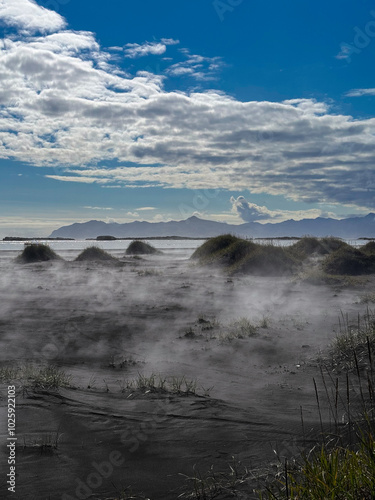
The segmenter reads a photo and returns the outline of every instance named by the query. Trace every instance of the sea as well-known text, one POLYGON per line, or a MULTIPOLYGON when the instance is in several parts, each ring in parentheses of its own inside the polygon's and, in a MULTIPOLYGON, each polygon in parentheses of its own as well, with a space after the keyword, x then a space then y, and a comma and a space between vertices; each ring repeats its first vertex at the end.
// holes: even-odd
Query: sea
MULTIPOLYGON (((59 240, 55 241, 45 240, 34 241, 34 243, 46 243, 62 257, 68 260, 72 260, 85 248, 95 245, 107 251, 116 257, 122 257, 132 240, 97 241, 95 240, 59 240)), ((174 258, 179 259, 189 258, 197 247, 203 244, 205 240, 199 239, 151 239, 149 240, 145 239, 144 241, 174 258)), ((0 253, 16 254, 23 251, 25 242, 21 241, 0 241, 0 253)), ((256 242, 281 246, 288 246, 299 240, 296 239, 274 239, 258 240, 257 238, 256 242)), ((367 243, 367 240, 355 239, 344 240, 353 246, 358 247, 367 243)))

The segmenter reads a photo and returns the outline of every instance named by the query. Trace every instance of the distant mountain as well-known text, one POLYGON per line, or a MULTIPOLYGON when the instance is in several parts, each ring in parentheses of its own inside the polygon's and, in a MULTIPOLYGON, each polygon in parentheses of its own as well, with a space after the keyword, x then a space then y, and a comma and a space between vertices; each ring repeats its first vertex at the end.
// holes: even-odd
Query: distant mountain
POLYGON ((121 224, 117 223, 109 223, 93 220, 82 223, 75 223, 71 225, 62 227, 52 232, 50 238, 72 238, 79 239, 94 238, 104 235, 108 235, 120 238, 128 237, 133 238, 139 238, 169 236, 178 236, 195 238, 213 237, 221 234, 230 233, 240 236, 253 237, 274 237, 293 236, 300 237, 306 235, 321 237, 326 236, 335 236, 343 238, 375 237, 375 214, 371 213, 366 216, 349 218, 340 220, 327 218, 306 219, 298 221, 290 220, 273 224, 247 223, 236 225, 201 219, 194 216, 185 220, 153 223, 142 221, 121 224))

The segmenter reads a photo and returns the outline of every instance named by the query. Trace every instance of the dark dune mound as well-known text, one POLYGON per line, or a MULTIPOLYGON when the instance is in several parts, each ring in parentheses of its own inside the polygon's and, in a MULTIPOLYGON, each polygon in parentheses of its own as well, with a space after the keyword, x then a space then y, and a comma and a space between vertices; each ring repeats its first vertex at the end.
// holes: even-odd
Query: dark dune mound
POLYGON ((375 241, 371 241, 369 242, 360 248, 361 251, 367 255, 375 255, 375 241))
POLYGON ((117 262, 117 259, 102 249, 96 246, 92 246, 85 249, 79 255, 75 260, 79 262, 86 261, 98 261, 117 262))
POLYGON ((348 247, 344 247, 332 253, 326 257, 322 264, 323 270, 327 273, 333 275, 351 275, 351 276, 375 273, 375 255, 368 255, 359 250, 349 246, 348 247))
POLYGON ((304 237, 296 243, 292 245, 288 248, 289 253, 293 256, 299 259, 305 259, 315 254, 320 256, 329 254, 341 248, 350 246, 338 238, 330 237, 323 238, 309 237, 304 237))
POLYGON ((140 240, 134 240, 129 246, 126 251, 127 256, 128 255, 139 255, 154 254, 158 254, 162 253, 152 246, 140 240))
POLYGON ((230 273, 243 273, 259 275, 270 276, 289 274, 295 270, 298 264, 297 260, 283 248, 270 245, 261 245, 229 235, 225 235, 210 239, 196 250, 192 256, 193 259, 198 259, 200 264, 207 265, 211 264, 227 268, 230 273))
POLYGON ((219 252, 222 252, 232 245, 241 241, 245 241, 229 234, 226 234, 211 238, 195 250, 195 251, 191 257, 193 259, 206 259, 211 260, 212 257, 219 252))
POLYGON ((17 257, 16 261, 20 263, 26 263, 24 264, 31 263, 42 262, 54 260, 62 260, 62 258, 53 251, 48 245, 40 244, 28 244, 24 249, 22 253, 17 257))
POLYGON ((233 273, 240 273, 251 274, 261 276, 281 276, 291 274, 297 270, 299 266, 299 261, 289 254, 285 248, 271 245, 257 245, 257 247, 250 252, 243 258, 231 266, 230 271, 233 273))

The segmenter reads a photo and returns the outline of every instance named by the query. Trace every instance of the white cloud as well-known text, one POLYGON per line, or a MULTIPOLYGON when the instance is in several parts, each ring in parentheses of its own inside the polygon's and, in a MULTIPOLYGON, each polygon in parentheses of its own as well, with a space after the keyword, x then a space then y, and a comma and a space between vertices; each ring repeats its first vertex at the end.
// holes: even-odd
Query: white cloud
POLYGON ((89 206, 85 206, 82 208, 93 210, 102 210, 109 211, 114 209, 110 207, 105 207, 89 206))
POLYGON ((136 43, 128 43, 125 47, 124 51, 127 57, 132 58, 136 58, 143 57, 149 55, 161 55, 165 53, 166 49, 166 45, 161 43, 151 43, 147 42, 141 45, 136 43))
POLYGON ((207 81, 216 79, 219 71, 221 70, 224 65, 222 59, 219 57, 205 57, 198 55, 192 54, 186 49, 181 49, 180 51, 186 58, 186 60, 176 63, 167 68, 166 73, 170 76, 178 77, 187 75, 199 80, 205 80, 207 81))
POLYGON ((335 217, 335 213, 324 213, 319 209, 314 209, 294 211, 282 210, 278 210, 274 211, 270 210, 264 206, 259 206, 253 203, 248 202, 242 195, 237 198, 233 197, 229 198, 232 205, 232 213, 236 214, 240 217, 242 221, 249 222, 270 222, 274 223, 283 221, 289 219, 299 220, 306 219, 313 219, 324 216, 329 217, 335 217))
POLYGON ((375 94, 375 88, 369 88, 367 89, 353 89, 347 92, 345 95, 349 97, 359 97, 368 95, 369 96, 374 96, 375 94))
MULTIPOLYGON (((0 157, 56 168, 48 177, 60 182, 98 183, 105 188, 160 186, 166 188, 223 189, 283 195, 290 199, 308 202, 336 203, 375 208, 375 119, 354 120, 351 116, 332 114, 327 103, 309 99, 295 99, 282 102, 242 102, 219 91, 195 92, 165 91, 163 77, 145 71, 133 77, 112 64, 109 53, 101 49, 92 33, 61 29, 58 33, 34 36, 22 34, 0 41, 0 157), (110 161, 117 161, 118 167, 105 167, 110 161)), ((191 70, 193 75, 214 75, 221 64, 221 59, 193 55, 184 50, 185 61, 169 71, 191 70)))
POLYGON ((258 222, 264 220, 268 220, 273 217, 272 212, 265 207, 262 207, 252 203, 249 203, 243 196, 239 196, 237 199, 233 197, 229 198, 232 205, 232 209, 236 214, 237 212, 243 221, 250 222, 258 222))
POLYGON ((60 15, 53 11, 40 6, 34 0, 0 0, 0 20, 9 25, 17 28, 24 32, 30 33, 39 32, 44 33, 57 31, 63 29, 66 24, 65 20, 60 15))
POLYGON ((148 211, 155 210, 158 208, 154 207, 139 207, 141 208, 137 208, 134 210, 141 211, 148 211))
POLYGON ((125 45, 124 50, 126 57, 131 58, 137 58, 146 56, 151 55, 161 55, 165 53, 168 45, 174 45, 179 44, 178 40, 164 38, 159 42, 146 42, 142 44, 133 43, 129 43, 125 45))

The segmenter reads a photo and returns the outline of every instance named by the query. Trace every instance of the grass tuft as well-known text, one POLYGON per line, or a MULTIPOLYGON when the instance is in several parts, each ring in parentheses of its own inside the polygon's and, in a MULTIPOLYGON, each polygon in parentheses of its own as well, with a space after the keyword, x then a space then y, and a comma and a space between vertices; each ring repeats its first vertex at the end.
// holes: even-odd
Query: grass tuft
POLYGON ((332 275, 344 275, 355 276, 375 273, 375 254, 371 255, 368 255, 359 250, 349 246, 348 247, 344 247, 332 253, 326 257, 322 264, 322 268, 325 273, 332 275))
POLYGON ((22 253, 16 258, 16 262, 24 264, 49 261, 58 260, 62 260, 62 258, 53 251, 48 245, 42 244, 27 244, 24 249, 22 253))
POLYGON ((71 376, 67 374, 58 367, 53 365, 41 366, 30 363, 18 366, 10 367, 7 366, 0 368, 0 382, 8 382, 19 383, 22 388, 51 389, 57 389, 61 387, 70 387, 71 376))
POLYGON ((101 248, 97 246, 92 246, 83 250, 74 261, 80 262, 85 261, 106 261, 117 262, 117 259, 105 251, 101 248))
POLYGON ((143 241, 139 240, 134 240, 136 241, 131 242, 129 246, 126 251, 126 255, 139 255, 156 254, 160 254, 161 252, 151 245, 143 241))
MULTIPOLYGON (((138 373, 138 377, 134 379, 123 381, 120 385, 121 391, 125 393, 130 392, 141 392, 144 394, 154 393, 171 394, 186 396, 193 395, 201 395, 198 386, 197 380, 189 379, 184 376, 164 376, 153 373, 149 375, 145 375, 141 373, 138 373)), ((204 396, 208 396, 208 390, 202 388, 204 396)))

